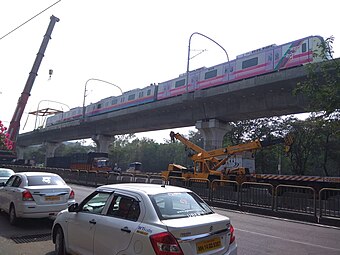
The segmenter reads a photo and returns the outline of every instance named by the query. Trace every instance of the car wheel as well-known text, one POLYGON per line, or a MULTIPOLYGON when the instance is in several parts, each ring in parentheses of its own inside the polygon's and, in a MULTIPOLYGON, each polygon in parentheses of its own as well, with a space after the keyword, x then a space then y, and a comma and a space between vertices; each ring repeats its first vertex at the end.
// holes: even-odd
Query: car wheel
POLYGON ((61 227, 58 227, 56 231, 55 248, 55 254, 58 255, 66 255, 66 252, 64 239, 64 235, 62 230, 61 227))
POLYGON ((15 208, 13 204, 11 204, 9 211, 9 221, 11 225, 15 225, 17 223, 18 219, 16 215, 16 213, 15 208))

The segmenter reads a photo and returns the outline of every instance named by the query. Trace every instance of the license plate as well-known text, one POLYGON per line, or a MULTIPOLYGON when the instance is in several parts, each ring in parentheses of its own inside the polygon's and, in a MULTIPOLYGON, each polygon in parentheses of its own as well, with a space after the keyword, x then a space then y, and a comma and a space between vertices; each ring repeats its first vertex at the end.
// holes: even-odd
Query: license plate
POLYGON ((46 196, 45 199, 45 201, 59 201, 60 200, 60 196, 46 196))
POLYGON ((199 254, 214 250, 222 247, 222 246, 220 238, 214 238, 209 240, 198 242, 196 244, 197 253, 199 254))

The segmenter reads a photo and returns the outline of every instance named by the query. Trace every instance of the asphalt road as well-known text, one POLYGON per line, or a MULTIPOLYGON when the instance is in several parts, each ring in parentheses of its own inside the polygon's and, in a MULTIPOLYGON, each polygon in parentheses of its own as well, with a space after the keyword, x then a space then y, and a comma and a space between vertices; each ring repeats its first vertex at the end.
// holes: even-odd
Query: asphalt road
MULTIPOLYGON (((270 217, 267 217, 239 212, 215 208, 216 212, 229 216, 235 229, 239 255, 267 255, 265 254, 292 255, 315 254, 336 255, 340 254, 340 229, 335 227, 331 227, 314 224, 304 223, 270 217)), ((23 221, 16 227, 10 226, 6 214, 0 212, 0 255, 54 255, 54 246, 50 240, 20 244, 15 243, 11 238, 35 234, 45 234, 50 233, 52 222, 48 220, 27 220, 23 221)), ((94 188, 75 185, 71 185, 75 191, 76 195, 76 200, 79 201, 86 197, 94 188)))

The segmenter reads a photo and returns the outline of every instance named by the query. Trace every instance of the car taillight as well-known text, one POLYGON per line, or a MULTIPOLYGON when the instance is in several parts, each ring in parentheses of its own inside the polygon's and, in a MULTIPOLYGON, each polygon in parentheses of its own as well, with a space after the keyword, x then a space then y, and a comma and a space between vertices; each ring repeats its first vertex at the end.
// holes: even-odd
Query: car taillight
POLYGON ((71 190, 69 197, 69 199, 74 199, 75 195, 75 194, 73 190, 71 190))
POLYGON ((230 243, 228 244, 232 244, 235 240, 234 229, 232 225, 231 224, 229 228, 230 234, 230 243))
POLYGON ((150 236, 150 240, 152 244, 154 250, 157 255, 184 255, 177 241, 173 235, 171 233, 167 232, 162 232, 164 233, 155 234, 150 236))
POLYGON ((32 201, 34 200, 32 195, 31 194, 28 190, 26 190, 22 192, 22 200, 25 201, 32 201))

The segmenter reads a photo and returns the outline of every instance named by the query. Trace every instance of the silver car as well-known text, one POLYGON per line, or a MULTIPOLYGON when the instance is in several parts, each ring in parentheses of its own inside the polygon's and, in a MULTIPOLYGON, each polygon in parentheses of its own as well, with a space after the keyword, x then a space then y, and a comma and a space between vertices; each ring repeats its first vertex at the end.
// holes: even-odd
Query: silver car
POLYGON ((50 173, 40 172, 22 172, 20 173, 16 173, 9 178, 6 184, 0 184, 0 209, 8 213, 9 213, 10 224, 15 224, 18 218, 50 218, 54 219, 61 210, 66 209, 71 204, 75 203, 74 196, 74 192, 59 175, 50 173))
POLYGON ((6 183, 6 182, 10 177, 12 175, 15 173, 12 169, 4 168, 0 168, 0 183, 6 183))
POLYGON ((92 255, 116 255, 120 254, 129 255, 219 255, 237 255, 237 247, 233 228, 228 217, 216 213, 195 193, 187 189, 173 186, 152 184, 127 183, 123 184, 106 185, 99 187, 79 204, 71 205, 68 209, 60 212, 54 222, 52 233, 52 239, 55 244, 55 255, 73 254, 92 255))

